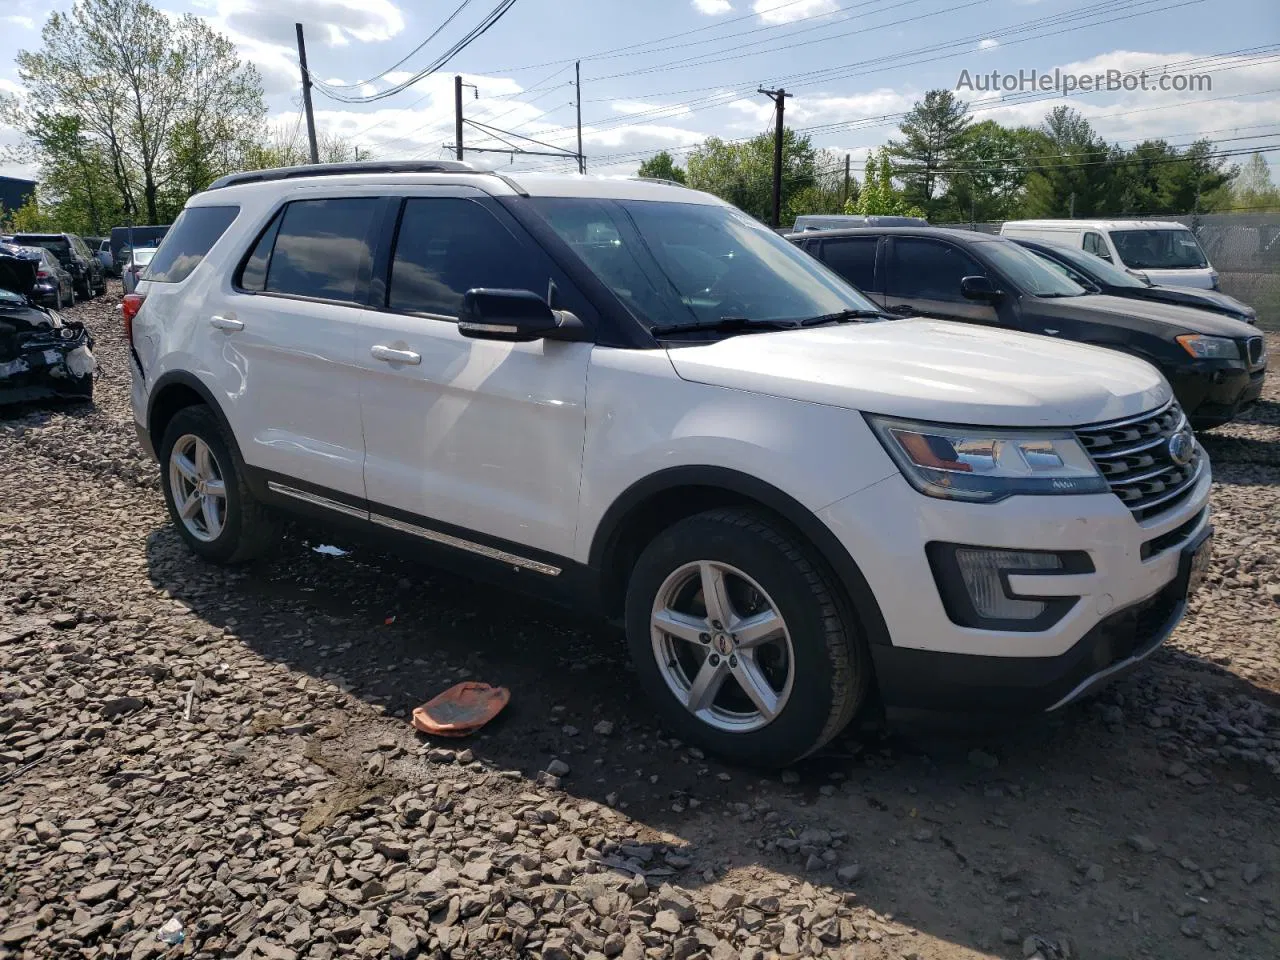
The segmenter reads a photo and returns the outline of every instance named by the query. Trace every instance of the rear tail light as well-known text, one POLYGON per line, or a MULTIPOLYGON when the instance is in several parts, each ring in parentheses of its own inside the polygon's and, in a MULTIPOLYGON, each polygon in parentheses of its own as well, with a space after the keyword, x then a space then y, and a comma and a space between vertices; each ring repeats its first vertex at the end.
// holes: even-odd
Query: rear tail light
POLYGON ((137 293, 129 293, 124 296, 122 302, 122 313, 124 330, 129 343, 133 344, 133 321, 145 300, 145 296, 137 293))
POLYGON ((39 269, 37 272, 37 278, 43 279, 47 279, 51 276, 50 272, 44 269, 39 269))

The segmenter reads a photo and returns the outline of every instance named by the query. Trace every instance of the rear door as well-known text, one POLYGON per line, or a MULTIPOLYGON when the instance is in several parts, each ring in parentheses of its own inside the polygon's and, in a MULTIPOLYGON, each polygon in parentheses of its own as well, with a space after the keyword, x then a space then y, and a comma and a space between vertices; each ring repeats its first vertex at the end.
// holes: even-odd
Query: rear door
POLYGON ((865 294, 880 306, 885 306, 883 263, 877 268, 878 252, 881 246, 880 237, 872 236, 843 237, 823 239, 816 256, 831 269, 865 294))
POLYGON ((239 271, 222 279, 222 288, 209 301, 197 329, 207 343, 199 348, 199 356, 216 359, 212 366, 222 404, 248 464, 276 476, 277 482, 314 492, 335 491, 360 500, 364 497, 363 449, 356 347, 359 316, 368 297, 373 247, 388 199, 375 195, 316 195, 312 191, 283 205, 258 237, 239 271))
POLYGON ((463 338, 456 323, 464 292, 477 287, 527 290, 547 298, 554 284, 554 306, 574 312, 590 329, 594 313, 545 253, 498 203, 472 187, 438 186, 405 198, 396 228, 385 295, 362 316, 356 360, 362 371, 361 395, 367 495, 376 521, 434 540, 443 529, 467 544, 513 544, 558 556, 570 555, 574 544, 585 425, 586 376, 592 345, 586 342, 507 343, 463 338))
POLYGON ((885 305, 889 311, 906 316, 917 315, 989 325, 999 325, 997 309, 989 303, 967 300, 961 292, 961 280, 967 276, 990 276, 988 272, 959 247, 944 241, 928 238, 893 236, 888 239, 885 305))

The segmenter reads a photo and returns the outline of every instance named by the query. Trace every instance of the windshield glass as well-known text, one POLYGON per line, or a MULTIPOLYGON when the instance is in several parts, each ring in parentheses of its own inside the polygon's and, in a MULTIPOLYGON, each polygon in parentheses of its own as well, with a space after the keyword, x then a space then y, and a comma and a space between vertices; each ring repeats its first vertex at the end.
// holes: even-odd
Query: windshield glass
POLYGON ((727 317, 766 321, 794 321, 851 310, 877 311, 877 307, 826 267, 741 211, 726 206, 660 201, 608 200, 585 198, 534 198, 530 202, 574 252, 627 306, 639 320, 649 326, 692 323, 711 325, 727 317))
POLYGON ((140 248, 132 252, 132 260, 137 265, 146 265, 150 264, 155 255, 157 248, 140 248))
POLYGON ((1107 286, 1135 288, 1143 288, 1149 285, 1127 271, 1116 266, 1091 253, 1064 247, 1056 247, 1051 254, 1041 254, 1032 248, 1032 252, 1045 257, 1053 257, 1076 268, 1087 277, 1107 286))
POLYGON ((1155 229, 1111 230, 1110 234, 1120 258, 1126 266, 1136 269, 1205 268, 1209 263, 1191 230, 1183 228, 1173 230, 1155 229))
POLYGON ((993 239, 981 243, 975 248, 983 255, 1023 293, 1039 297, 1065 297, 1080 296, 1089 291, 1069 278, 1060 270, 1056 270, 1026 249, 1009 240, 993 239))
POLYGON ((71 259, 71 245, 66 239, 55 237, 44 238, 18 235, 14 239, 24 245, 43 248, 51 252, 61 260, 65 261, 71 259))

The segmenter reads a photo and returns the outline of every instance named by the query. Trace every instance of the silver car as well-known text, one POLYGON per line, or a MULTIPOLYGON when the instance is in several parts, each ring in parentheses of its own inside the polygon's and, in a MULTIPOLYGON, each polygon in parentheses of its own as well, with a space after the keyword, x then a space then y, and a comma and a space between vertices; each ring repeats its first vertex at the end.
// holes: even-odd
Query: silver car
POLYGON ((123 293, 134 292, 140 278, 156 253, 156 247, 136 248, 127 254, 128 259, 122 273, 123 293))

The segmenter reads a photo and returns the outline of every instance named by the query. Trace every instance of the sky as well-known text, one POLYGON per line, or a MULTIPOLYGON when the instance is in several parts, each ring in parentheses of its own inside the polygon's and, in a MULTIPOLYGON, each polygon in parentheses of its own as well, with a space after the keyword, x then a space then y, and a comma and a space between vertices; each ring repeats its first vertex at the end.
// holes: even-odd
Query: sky
MULTIPOLYGON (((506 144, 479 128, 466 126, 464 146, 548 150, 513 133, 570 152, 576 151, 574 61, 580 59, 583 143, 588 172, 632 173, 641 159, 665 148, 680 161, 708 135, 739 140, 771 128, 773 104, 756 89, 786 87, 785 121, 840 157, 849 153, 856 178, 869 151, 895 136, 900 116, 931 87, 955 89, 966 73, 974 88, 957 90, 979 119, 1034 125, 1056 104, 1067 103, 1084 113, 1107 140, 1127 146, 1154 136, 1185 145, 1203 134, 1227 151, 1280 146, 1280 4, 1275 0, 637 0, 518 0, 494 26, 436 72, 379 101, 360 105, 340 101, 390 89, 431 64, 499 4, 497 0, 151 0, 164 11, 202 16, 231 39, 261 74, 271 121, 284 131, 296 128, 302 117, 294 22, 304 23, 311 74, 326 86, 313 92, 317 127, 382 160, 451 156, 454 73, 464 75, 466 118, 501 131, 506 144), (1127 72, 1208 74, 1212 90, 1006 93, 979 90, 979 76, 1053 70, 1074 74, 1127 72)), ((8 0, 0 10, 0 92, 22 93, 14 60, 19 50, 39 48, 41 26, 52 9, 69 9, 72 0, 8 0)), ((499 169, 575 170, 573 160, 490 152, 467 157, 499 169)), ((0 161, 0 174, 31 176, 32 167, 0 161)), ((1265 155, 1280 182, 1279 148, 1265 155)), ((15 131, 0 127, 0 146, 15 141, 15 131)))

